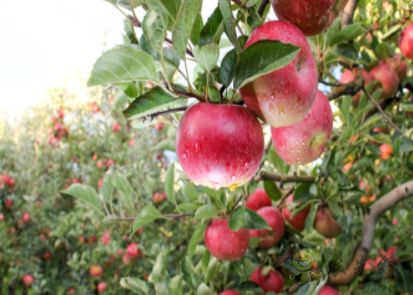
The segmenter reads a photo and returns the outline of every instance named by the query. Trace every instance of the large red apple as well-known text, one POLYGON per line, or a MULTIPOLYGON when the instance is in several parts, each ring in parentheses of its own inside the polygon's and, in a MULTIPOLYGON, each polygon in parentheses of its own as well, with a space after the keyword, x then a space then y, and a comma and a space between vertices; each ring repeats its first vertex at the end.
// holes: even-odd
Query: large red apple
POLYGON ((103 274, 103 270, 101 266, 99 265, 94 265, 90 267, 90 272, 91 276, 96 277, 98 277, 102 275, 103 274))
MULTIPOLYGON (((342 75, 340 80, 339 83, 344 84, 354 81, 354 75, 352 71, 346 68, 342 75)), ((363 78, 366 86, 372 82, 373 81, 370 74, 364 69, 362 69, 361 72, 363 78)), ((353 100, 352 102, 353 106, 357 106, 362 93, 362 91, 360 91, 355 95, 353 96, 353 100)))
POLYGON ((264 144, 264 139, 261 125, 255 116, 246 108, 234 105, 220 105, 204 103, 199 103, 190 107, 182 117, 179 123, 176 135, 176 149, 178 157, 184 171, 192 181, 198 185, 208 186, 217 189, 221 187, 229 187, 233 189, 245 183, 256 174, 263 156, 264 144))
POLYGON ((205 245, 212 255, 221 260, 225 260, 234 261, 239 259, 243 257, 246 252, 248 248, 249 240, 249 235, 247 230, 241 229, 237 232, 230 230, 228 224, 228 220, 224 220, 214 219, 208 226, 205 233, 205 245))
POLYGON ((382 62, 381 60, 381 63, 386 63, 392 67, 394 69, 395 69, 398 74, 400 82, 407 78, 408 63, 404 60, 402 60, 402 56, 400 54, 396 54, 392 57, 387 58, 385 61, 382 62))
POLYGON ((291 24, 283 21, 271 21, 264 24, 253 31, 246 44, 246 48, 257 42, 264 40, 276 40, 298 46, 302 48, 294 60, 288 65, 269 74, 260 77, 241 88, 240 93, 247 106, 263 120, 274 127, 288 126, 303 119, 310 109, 314 101, 316 94, 318 81, 317 74, 317 66, 310 47, 304 35, 298 28, 291 24))
POLYGON ((103 292, 108 289, 108 284, 105 282, 100 282, 97 287, 97 288, 99 292, 99 293, 103 292))
POLYGON ((271 230, 266 229, 258 230, 249 230, 250 237, 264 238, 257 245, 264 248, 269 248, 277 244, 282 238, 285 232, 285 228, 283 216, 279 210, 273 207, 265 207, 258 210, 257 212, 263 219, 267 221, 268 225, 273 229, 271 230))
POLYGON ((275 128, 271 128, 273 143, 275 149, 280 157, 288 163, 291 164, 306 164, 315 160, 323 153, 331 134, 333 126, 333 116, 329 101, 325 95, 321 91, 317 91, 317 96, 310 110, 304 119, 301 121, 286 127, 275 128))
POLYGON ((241 295, 237 292, 232 290, 229 290, 225 291, 219 294, 222 295, 241 295))
POLYGON ((336 237, 341 233, 342 229, 335 219, 333 218, 329 209, 325 207, 320 207, 322 208, 319 208, 315 217, 313 225, 317 232, 318 232, 322 235, 328 238, 332 238, 336 237))
POLYGON ((134 259, 139 258, 140 254, 139 247, 138 249, 138 244, 134 243, 127 245, 126 255, 127 254, 130 258, 134 259))
POLYGON ((348 1, 349 0, 272 0, 272 4, 274 11, 278 18, 278 19, 288 21, 296 26, 307 36, 312 36, 317 35, 328 29, 344 8, 348 1))
MULTIPOLYGON (((283 210, 283 215, 285 219, 292 227, 298 231, 303 231, 305 227, 307 217, 312 206, 308 205, 305 209, 296 214, 293 218, 289 218, 291 217, 291 213, 286 205, 283 210)), ((293 195, 290 195, 287 199, 287 205, 293 202, 293 195)))
POLYGON ((373 80, 380 82, 382 87, 383 92, 382 93, 381 98, 388 98, 396 94, 399 84, 400 80, 399 79, 398 73, 390 66, 386 64, 383 64, 376 67, 371 70, 370 74, 373 80))
POLYGON ((22 219, 24 223, 29 223, 31 219, 30 214, 26 212, 26 213, 23 214, 22 219))
POLYGON ((23 278, 23 283, 27 286, 31 286, 32 282, 33 284, 34 279, 32 275, 25 275, 23 278))
POLYGON ((406 27, 400 34, 398 42, 400 49, 402 53, 406 58, 411 59, 413 58, 413 23, 412 23, 407 26, 406 27))
POLYGON ((278 272, 277 271, 269 270, 268 274, 263 276, 262 271, 263 267, 258 267, 253 273, 251 277, 251 281, 256 283, 263 289, 264 293, 265 294, 269 292, 279 293, 283 290, 284 282, 283 276, 278 272))
POLYGON ((324 286, 318 294, 321 295, 340 295, 339 291, 329 286, 324 286))
POLYGON ((254 211, 256 211, 264 207, 270 206, 272 205, 272 201, 271 200, 263 189, 257 189, 254 193, 250 195, 246 203, 246 207, 254 211))

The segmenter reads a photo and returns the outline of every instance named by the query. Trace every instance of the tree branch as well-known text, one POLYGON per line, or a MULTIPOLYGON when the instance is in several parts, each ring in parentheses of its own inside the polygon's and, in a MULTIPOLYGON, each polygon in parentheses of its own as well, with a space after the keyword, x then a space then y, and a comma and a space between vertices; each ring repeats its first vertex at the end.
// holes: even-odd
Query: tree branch
POLYGON ((264 171, 261 171, 254 179, 254 181, 268 180, 273 181, 279 181, 285 183, 293 183, 291 182, 300 183, 313 183, 315 180, 315 178, 310 176, 304 176, 292 175, 288 176, 278 175, 264 171))
POLYGON ((353 22, 353 17, 358 4, 358 0, 349 0, 349 1, 345 7, 343 12, 341 25, 341 29, 342 29, 349 25, 353 22))
POLYGON ((263 0, 258 10, 258 14, 262 17, 266 7, 269 3, 269 0, 263 0))
POLYGON ((352 96, 356 94, 361 90, 363 89, 364 85, 364 81, 359 68, 355 67, 353 71, 355 77, 354 81, 352 81, 348 83, 338 87, 334 90, 326 95, 330 102, 331 101, 336 99, 344 95, 352 95, 352 96))
POLYGON ((186 111, 189 107, 187 106, 183 106, 185 107, 181 107, 158 112, 151 114, 146 117, 147 119, 149 116, 149 120, 151 121, 157 117, 157 116, 164 115, 168 114, 173 113, 184 111, 186 111))
MULTIPOLYGON (((162 214, 162 217, 167 218, 176 218, 192 216, 194 214, 188 213, 184 213, 180 214, 162 214)), ((111 221, 133 221, 137 218, 135 217, 122 218, 112 217, 108 217, 108 220, 111 221)))

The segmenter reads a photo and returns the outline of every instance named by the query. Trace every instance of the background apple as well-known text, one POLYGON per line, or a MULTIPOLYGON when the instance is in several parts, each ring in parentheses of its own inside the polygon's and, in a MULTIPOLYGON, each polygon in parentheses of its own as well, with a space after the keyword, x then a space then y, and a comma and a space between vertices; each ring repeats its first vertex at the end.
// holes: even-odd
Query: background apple
POLYGON ((271 206, 272 202, 265 191, 266 190, 260 189, 256 189, 256 191, 248 197, 248 199, 245 205, 248 208, 254 211, 256 211, 264 207, 271 206))
POLYGON ((331 134, 333 126, 333 114, 328 99, 321 91, 317 91, 317 96, 309 112, 303 120, 289 126, 277 128, 271 128, 273 143, 275 149, 280 157, 289 164, 305 164, 314 161, 323 153, 331 134))
POLYGON ((263 275, 262 272, 263 267, 258 267, 253 273, 251 277, 251 281, 257 283, 263 290, 265 294, 269 292, 279 293, 283 290, 284 282, 283 276, 278 272, 271 269, 269 271, 267 275, 263 275))
POLYGON ((23 283, 27 286, 31 286, 32 282, 33 284, 34 279, 32 275, 25 275, 23 278, 23 283))
MULTIPOLYGON (((348 69, 345 69, 339 81, 339 83, 344 84, 354 81, 354 75, 352 71, 348 69)), ((370 74, 364 69, 362 69, 361 72, 363 78, 365 82, 365 87, 373 81, 370 74)), ((362 94, 362 90, 355 95, 353 96, 352 105, 356 107, 362 94)))
POLYGON ((316 95, 318 80, 316 63, 308 43, 304 35, 298 28, 291 24, 284 21, 270 21, 255 29, 249 38, 244 48, 262 40, 276 40, 286 43, 290 43, 302 48, 294 60, 288 65, 269 74, 260 77, 241 88, 240 93, 247 106, 263 120, 274 127, 288 126, 302 120, 310 109, 314 101, 316 95))
POLYGON ((299 0, 301 1, 293 0, 272 0, 272 4, 274 11, 278 18, 278 19, 288 21, 296 26, 307 36, 312 36, 317 35, 328 29, 344 8, 348 0, 299 0))
POLYGON ((401 32, 399 37, 398 44, 402 53, 406 58, 411 59, 413 58, 413 25, 412 23, 408 25, 407 25, 405 29, 401 32))
POLYGON ((339 291, 329 286, 324 286, 319 293, 319 295, 340 295, 339 291))
POLYGON ((208 226, 205 233, 205 245, 212 255, 221 260, 225 260, 234 261, 239 259, 243 257, 246 252, 248 248, 249 240, 249 235, 247 230, 241 229, 237 232, 231 231, 228 226, 228 220, 224 220, 214 219, 208 226))
POLYGON ((229 290, 225 291, 219 294, 222 295, 241 295, 237 292, 232 290, 229 290))
POLYGON ((132 243, 127 246, 126 254, 131 258, 134 259, 139 258, 140 254, 139 248, 137 243, 132 243))
POLYGON ((258 210, 257 212, 263 219, 267 221, 272 230, 265 229, 259 230, 249 230, 250 237, 255 237, 264 238, 257 245, 264 248, 269 248, 277 244, 282 238, 284 236, 285 230, 284 220, 280 211, 273 207, 265 207, 258 210))
POLYGON ((203 103, 199 103, 190 107, 181 118, 176 134, 176 149, 178 157, 184 171, 193 182, 216 189, 231 186, 234 190, 237 186, 245 183, 254 176, 260 165, 264 149, 264 139, 261 125, 248 109, 240 106, 232 105, 218 105, 203 103))
POLYGON ((323 207, 319 208, 315 217, 313 225, 317 232, 318 232, 322 235, 328 238, 332 238, 336 237, 341 233, 342 229, 335 219, 332 216, 330 210, 326 207, 323 207))
MULTIPOLYGON (((288 223, 295 229, 298 231, 303 231, 305 227, 307 217, 312 206, 308 205, 305 209, 296 214, 293 218, 290 218, 291 214, 291 213, 286 205, 283 210, 283 216, 288 223)), ((287 199, 286 203, 287 205, 293 202, 293 199, 294 195, 290 195, 287 199)))
POLYGON ((103 292, 108 289, 108 284, 105 282, 100 282, 97 287, 97 288, 99 292, 103 292))
POLYGON ((101 276, 103 274, 103 270, 101 266, 99 265, 94 265, 90 267, 90 272, 91 276, 96 277, 101 276))
POLYGON ((386 64, 383 64, 376 67, 371 70, 370 74, 373 80, 380 82, 382 87, 383 92, 381 96, 381 98, 388 98, 393 96, 397 91, 400 80, 399 79, 398 73, 390 66, 386 64))
POLYGON ((30 214, 26 212, 26 213, 23 214, 22 219, 24 223, 29 223, 31 219, 30 214))

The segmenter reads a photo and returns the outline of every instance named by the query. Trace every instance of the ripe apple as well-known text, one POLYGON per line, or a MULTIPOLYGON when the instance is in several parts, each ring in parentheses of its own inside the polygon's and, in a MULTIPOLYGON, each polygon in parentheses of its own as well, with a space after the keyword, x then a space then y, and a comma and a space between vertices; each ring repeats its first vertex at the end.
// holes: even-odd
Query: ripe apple
POLYGON ((161 122, 156 122, 154 125, 155 128, 159 131, 161 131, 163 129, 163 125, 165 125, 161 122))
POLYGON ((48 252, 47 251, 44 255, 44 259, 47 260, 49 260, 51 258, 51 254, 48 252))
POLYGON ((251 276, 251 281, 256 283, 263 289, 264 293, 265 294, 269 292, 279 293, 283 290, 284 282, 283 276, 278 272, 271 269, 269 271, 267 275, 263 275, 262 272, 263 267, 260 267, 255 270, 251 276))
MULTIPOLYGON (((310 211, 312 205, 308 205, 305 209, 298 213, 292 218, 290 218, 291 214, 291 213, 286 205, 283 210, 283 216, 286 221, 295 229, 300 232, 304 230, 306 222, 306 219, 310 211)), ((293 199, 294 195, 290 195, 287 199, 286 203, 287 205, 293 202, 293 199)))
POLYGON ((277 244, 282 238, 285 232, 284 220, 282 215, 280 211, 273 207, 265 207, 258 210, 257 213, 268 223, 272 230, 265 229, 259 230, 249 230, 250 237, 264 238, 257 245, 264 248, 269 248, 277 244))
POLYGON ((411 23, 412 24, 407 25, 405 29, 401 31, 398 41, 398 44, 402 53, 406 58, 411 59, 413 58, 413 24, 411 23))
POLYGON ((112 159, 108 159, 106 163, 107 167, 110 167, 111 165, 115 165, 115 161, 112 159))
POLYGON ((121 128, 119 123, 117 122, 115 122, 112 127, 113 132, 115 132, 115 133, 119 131, 120 131, 121 128))
POLYGON ((68 290, 69 295, 70 294, 74 294, 75 290, 76 289, 72 288, 68 290))
POLYGON ((258 169, 263 155, 264 145, 264 139, 261 125, 255 116, 246 108, 235 105, 220 105, 204 103, 199 103, 190 107, 184 114, 179 123, 176 135, 176 149, 178 157, 184 171, 192 181, 198 185, 208 186, 217 189, 221 187, 228 187, 232 190, 245 183, 254 176, 258 169))
POLYGON ((392 146, 385 144, 384 144, 380 146, 381 156, 382 159, 387 159, 391 157, 392 153, 392 146))
POLYGON ((300 122, 285 127, 275 128, 271 127, 272 138, 274 147, 280 157, 289 164, 307 164, 317 159, 323 153, 331 134, 333 126, 333 116, 329 101, 325 95, 321 91, 317 91, 317 96, 310 110, 304 119, 300 122))
POLYGON ((159 192, 155 192, 153 198, 153 199, 156 204, 160 203, 164 200, 166 196, 164 196, 160 193, 159 192))
POLYGON ((4 220, 4 216, 3 213, 0 213, 0 221, 4 220))
POLYGON ((108 289, 108 284, 105 282, 100 282, 97 287, 99 293, 103 292, 108 289))
POLYGON ((228 224, 228 220, 224 220, 214 219, 208 226, 205 233, 205 244, 208 250, 217 258, 221 260, 225 260, 234 261, 239 259, 243 257, 246 252, 248 248, 249 240, 249 235, 247 230, 241 229, 237 232, 230 230, 228 224))
POLYGON ((1 183, 7 185, 9 184, 10 178, 7 174, 3 174, 1 177, 1 183))
POLYGON ((266 190, 261 189, 257 189, 254 193, 249 196, 247 201, 245 204, 246 207, 254 211, 256 211, 264 207, 272 206, 272 202, 265 191, 266 190))
POLYGON ((139 247, 138 249, 138 244, 134 243, 127 245, 126 255, 127 254, 130 258, 134 259, 139 258, 140 254, 139 247))
POLYGON ((7 209, 11 209, 14 203, 12 200, 8 199, 7 199, 5 203, 5 208, 7 209))
POLYGON ((298 46, 302 48, 294 60, 288 65, 269 74, 260 77, 241 88, 240 93, 247 106, 256 114, 270 125, 276 128, 290 125, 302 120, 311 108, 316 96, 318 80, 316 63, 309 45, 304 35, 298 28, 291 24, 284 21, 270 21, 255 29, 249 38, 244 48, 246 48, 257 42, 264 40, 276 40, 298 46))
POLYGON ((340 295, 339 291, 329 286, 324 286, 318 294, 321 295, 340 295))
POLYGON ((23 214, 22 219, 24 223, 29 223, 31 219, 31 218, 30 214, 26 212, 26 213, 23 214))
POLYGON ((402 56, 400 54, 396 54, 392 57, 387 58, 385 61, 382 62, 381 60, 381 63, 385 63, 389 65, 394 69, 395 69, 398 74, 400 82, 402 82, 405 78, 406 80, 408 67, 406 60, 402 60, 402 56))
POLYGON ((298 1, 294 0, 272 0, 272 5, 275 13, 278 19, 288 21, 296 26, 307 36, 314 36, 319 34, 328 29, 344 8, 348 1, 349 0, 302 0, 298 1))
POLYGON ((375 261, 371 259, 367 259, 364 267, 364 270, 367 270, 372 271, 373 269, 374 264, 375 266, 375 261))
POLYGON ((219 294, 222 295, 241 295, 237 292, 232 290, 229 290, 225 291, 219 294))
POLYGON ((101 241, 105 244, 103 245, 108 245, 111 239, 110 236, 105 235, 101 237, 101 241))
POLYGON ((132 265, 134 263, 134 259, 132 259, 129 255, 125 254, 124 256, 123 254, 122 260, 125 265, 132 265))
POLYGON ((324 236, 328 238, 332 238, 336 237, 341 233, 342 229, 340 226, 337 222, 332 216, 330 210, 326 207, 323 207, 319 208, 315 217, 313 225, 317 232, 324 236))
POLYGON ((92 244, 93 243, 97 241, 97 236, 95 235, 91 237, 90 237, 88 241, 88 243, 92 244))
POLYGON ((101 266, 99 265, 94 265, 90 267, 90 272, 91 276, 96 277, 98 277, 102 275, 103 274, 103 270, 101 266))
POLYGON ((343 167, 342 171, 345 172, 349 171, 351 168, 353 164, 353 163, 350 162, 350 163, 345 164, 343 167))
MULTIPOLYGON (((339 83, 344 84, 354 81, 354 75, 352 71, 346 68, 342 75, 340 80, 339 83)), ((363 78, 365 82, 365 86, 366 86, 372 82, 374 80, 370 77, 372 76, 364 69, 362 69, 361 72, 363 78)), ((353 96, 352 105, 356 107, 362 94, 362 91, 360 91, 355 95, 353 96)))
POLYGON ((101 178, 103 179, 99 179, 98 184, 98 188, 101 188, 103 184, 103 180, 105 179, 101 178))
POLYGON ((29 275, 25 275, 23 278, 23 283, 27 286, 31 286, 31 284, 32 284, 34 280, 33 276, 29 275))
POLYGON ((370 74, 373 80, 376 81, 380 82, 382 87, 383 92, 382 93, 381 98, 389 98, 393 96, 397 92, 400 80, 399 79, 398 73, 390 66, 386 64, 381 64, 383 65, 379 65, 371 70, 370 74))

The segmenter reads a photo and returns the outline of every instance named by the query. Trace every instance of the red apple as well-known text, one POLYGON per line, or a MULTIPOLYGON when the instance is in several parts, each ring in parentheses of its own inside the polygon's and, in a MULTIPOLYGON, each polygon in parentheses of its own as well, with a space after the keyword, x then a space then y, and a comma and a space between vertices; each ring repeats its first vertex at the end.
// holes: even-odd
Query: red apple
POLYGON ((336 237, 341 233, 342 229, 340 226, 337 222, 332 216, 329 209, 326 207, 322 207, 320 208, 319 208, 315 217, 313 225, 316 231, 320 233, 322 235, 328 238, 332 238, 336 237))
POLYGON ((208 186, 216 189, 229 186, 231 190, 245 183, 255 175, 259 167, 263 155, 264 145, 264 139, 261 124, 247 108, 235 105, 222 105, 199 103, 190 107, 182 117, 179 123, 176 135, 176 149, 178 157, 184 171, 192 181, 198 185, 208 186))
POLYGON ((108 245, 111 239, 110 236, 107 236, 105 235, 101 237, 102 244, 103 243, 105 244, 103 245, 108 245))
POLYGON ((47 260, 49 260, 51 258, 51 254, 48 252, 47 251, 44 255, 44 259, 47 260))
MULTIPOLYGON (((298 213, 292 218, 290 218, 291 214, 291 212, 289 211, 287 206, 283 208, 283 215, 285 219, 292 227, 298 231, 303 231, 305 227, 307 217, 312 206, 308 205, 305 209, 298 213)), ((287 199, 286 205, 287 204, 288 205, 289 204, 293 202, 293 199, 294 195, 290 195, 287 199)))
POLYGON ((97 236, 93 236, 89 238, 88 243, 92 244, 93 243, 97 241, 97 236))
POLYGON ((72 288, 68 290, 69 295, 70 294, 74 294, 75 290, 76 289, 72 288))
POLYGON ((317 74, 317 66, 310 47, 304 35, 298 28, 291 24, 283 21, 272 21, 265 23, 253 31, 246 44, 246 48, 257 42, 264 40, 276 40, 298 46, 302 48, 294 60, 288 65, 269 74, 260 77, 241 88, 240 93, 248 108, 273 127, 281 127, 290 125, 302 120, 306 115, 310 109, 315 99, 318 81, 317 74))
POLYGON ((98 188, 101 188, 103 184, 104 179, 102 178, 103 179, 99 179, 98 184, 98 188))
POLYGON ((384 144, 380 146, 380 151, 383 153, 392 154, 392 146, 391 146, 387 144, 384 144))
POLYGON ((402 56, 400 54, 396 54, 392 57, 386 58, 388 59, 383 62, 389 65, 394 69, 395 69, 398 74, 400 82, 407 78, 408 63, 404 60, 402 60, 402 56))
POLYGON ((258 210, 257 212, 263 219, 267 221, 272 230, 265 229, 259 230, 249 230, 250 237, 254 237, 263 238, 257 245, 264 248, 269 248, 277 244, 282 238, 285 232, 284 220, 282 215, 280 211, 273 207, 265 207, 258 210))
POLYGON ((10 186, 14 186, 15 184, 15 179, 14 178, 10 178, 8 185, 10 186))
POLYGON ((119 123, 117 122, 115 122, 112 127, 113 132, 115 132, 115 133, 119 131, 120 131, 121 128, 119 123))
POLYGON ((267 275, 263 275, 262 272, 263 267, 258 267, 253 273, 251 277, 251 281, 257 283, 263 290, 265 295, 269 292, 279 293, 283 290, 284 282, 283 276, 278 272, 271 269, 269 271, 267 275))
POLYGON ((365 270, 369 270, 372 271, 373 269, 374 264, 375 266, 375 261, 371 259, 367 259, 364 267, 365 270))
POLYGON ((157 192, 155 192, 153 198, 154 202, 157 204, 162 202, 165 198, 161 193, 157 192))
POLYGON ((390 66, 386 64, 381 64, 383 65, 379 65, 371 70, 370 74, 373 80, 376 81, 380 82, 383 92, 381 96, 381 98, 389 98, 393 96, 397 92, 400 80, 399 79, 398 73, 390 66))
POLYGON ((129 141, 129 146, 133 147, 134 146, 135 138, 131 138, 129 141))
POLYGON ((398 223, 398 221, 395 217, 392 221, 393 226, 394 225, 397 225, 398 223))
POLYGON ((270 206, 272 205, 272 201, 271 200, 263 189, 257 189, 254 193, 250 195, 245 205, 248 208, 254 211, 256 211, 264 207, 270 206))
POLYGON ((9 184, 10 178, 7 174, 5 174, 1 176, 1 183, 7 185, 9 184))
POLYGON ((34 280, 33 276, 29 275, 25 275, 23 278, 23 283, 27 286, 31 286, 31 284, 32 284, 34 280))
POLYGON ((115 165, 115 161, 113 159, 109 159, 109 161, 108 159, 106 163, 107 167, 109 167, 112 165, 115 165))
POLYGON ((318 294, 321 295, 340 295, 340 292, 337 290, 329 286, 324 286, 318 294))
POLYGON ((237 292, 232 290, 229 290, 225 291, 219 294, 222 295, 241 295, 237 292))
POLYGON ((90 272, 91 276, 96 277, 98 277, 102 275, 103 274, 103 270, 101 266, 99 265, 94 265, 90 267, 90 272))
POLYGON ((248 248, 249 240, 249 235, 247 230, 241 229, 237 232, 230 230, 228 224, 228 220, 222 220, 214 219, 208 226, 205 233, 205 244, 208 250, 217 258, 221 260, 225 260, 234 261, 239 259, 243 257, 246 252, 248 248))
POLYGON ((301 1, 293 0, 272 0, 272 5, 275 13, 278 19, 288 21, 296 26, 307 36, 314 36, 319 34, 328 29, 344 8, 348 1, 349 0, 299 0, 301 1))
POLYGON ((405 29, 401 32, 399 37, 398 44, 402 53, 406 58, 411 59, 413 58, 413 25, 412 23, 408 25, 407 25, 405 29))
POLYGON ((14 203, 12 200, 8 199, 7 199, 5 203, 5 208, 7 209, 11 209, 14 203))
POLYGON ((97 287, 99 293, 103 292, 108 289, 108 284, 105 282, 100 282, 97 287))
POLYGON ((317 91, 317 96, 310 110, 304 119, 301 121, 286 127, 275 128, 271 128, 273 143, 275 149, 280 157, 289 164, 306 164, 318 159, 323 152, 326 146, 331 134, 333 126, 333 116, 329 101, 325 95, 321 91, 317 91))
POLYGON ((159 131, 161 131, 163 129, 163 125, 165 125, 161 122, 156 122, 154 125, 155 128, 159 131))
POLYGON ((124 256, 123 254, 122 260, 125 265, 132 265, 134 263, 134 259, 133 259, 129 256, 126 254, 124 256))
POLYGON ((0 213, 0 221, 4 220, 4 216, 3 213, 0 213))
MULTIPOLYGON (((352 71, 346 68, 342 75, 340 80, 339 83, 344 84, 354 81, 354 75, 352 71)), ((363 78, 366 86, 372 82, 373 81, 370 74, 364 69, 362 69, 361 72, 363 78)), ((353 106, 357 106, 362 93, 362 91, 360 91, 355 95, 353 96, 353 100, 352 102, 353 106)))
POLYGON ((138 246, 138 244, 134 243, 127 245, 126 255, 127 254, 130 258, 134 259, 138 258, 140 256, 140 252, 138 246))
POLYGON ((26 212, 26 213, 23 214, 22 219, 24 223, 29 223, 31 219, 31 218, 30 214, 26 212))

